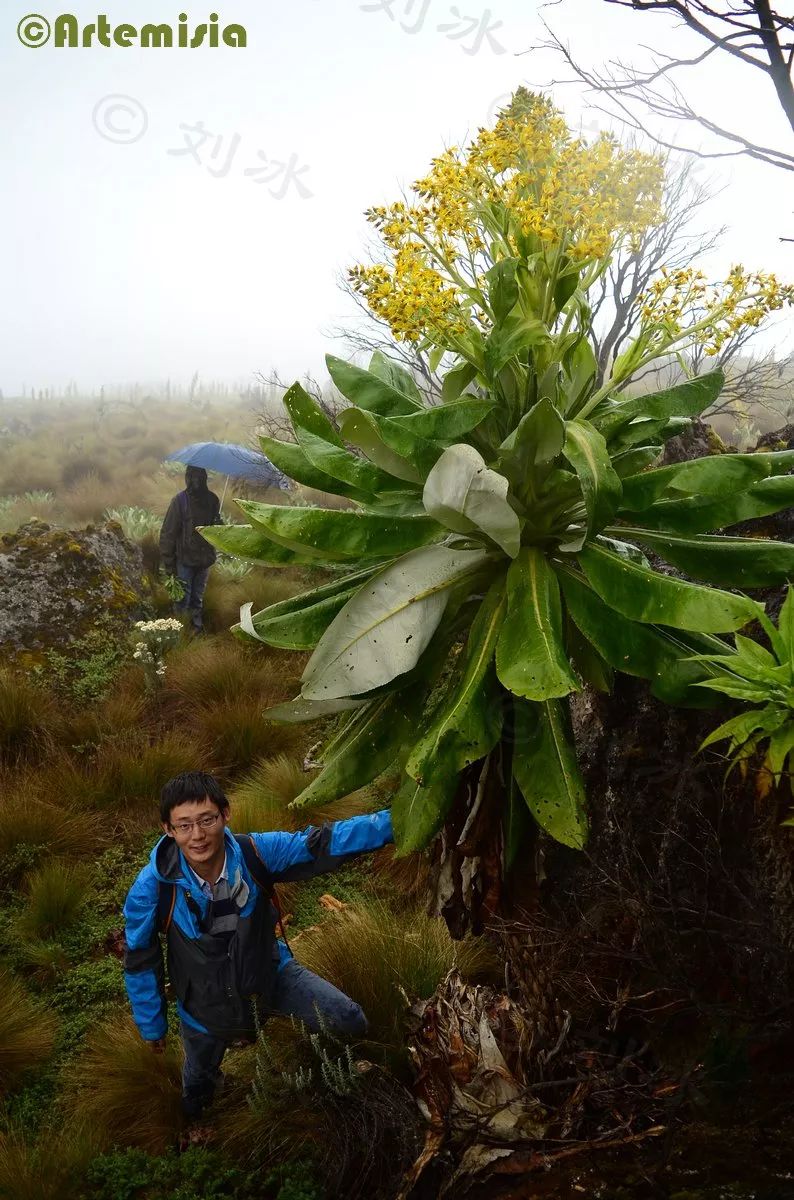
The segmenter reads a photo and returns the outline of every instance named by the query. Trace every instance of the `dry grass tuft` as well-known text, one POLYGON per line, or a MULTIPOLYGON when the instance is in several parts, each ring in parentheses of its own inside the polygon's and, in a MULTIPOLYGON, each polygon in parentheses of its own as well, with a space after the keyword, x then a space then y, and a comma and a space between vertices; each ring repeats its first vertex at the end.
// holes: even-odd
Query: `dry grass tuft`
POLYGON ((368 1039, 397 1052, 405 1047, 406 998, 429 998, 449 970, 456 966, 466 980, 493 979, 500 969, 495 952, 481 937, 453 941, 443 921, 419 910, 398 912, 381 901, 372 901, 334 914, 315 930, 307 930, 293 944, 296 956, 303 965, 333 983, 362 1006, 369 1021, 368 1039))
POLYGON ((70 1094, 70 1112, 94 1131, 104 1146, 119 1144, 139 1147, 153 1154, 162 1153, 172 1144, 181 1126, 181 1053, 178 1038, 170 1038, 165 1053, 157 1054, 142 1039, 131 1021, 115 1016, 90 1036, 80 1057, 70 1063, 66 1073, 66 1081, 70 1094))
POLYGON ((239 621, 240 606, 250 601, 253 605, 252 611, 256 612, 270 605, 289 598, 306 589, 307 584, 293 573, 288 574, 277 569, 265 570, 255 568, 241 579, 224 577, 223 572, 216 570, 211 572, 205 596, 205 615, 208 628, 214 631, 228 630, 239 621))
POLYGON ((105 480, 95 473, 90 473, 83 476, 63 493, 62 500, 68 514, 78 522, 102 522, 106 508, 117 508, 126 503, 132 493, 129 481, 117 479, 105 480))
POLYGON ((82 816, 65 806, 69 798, 62 794, 59 805, 47 803, 37 799, 32 793, 36 785, 34 779, 30 775, 9 788, 0 807, 0 853, 7 864, 24 846, 28 862, 38 856, 65 857, 89 853, 100 844, 101 838, 98 830, 82 816))
POLYGON ((56 1024, 54 1016, 31 997, 17 978, 4 968, 0 967, 0 1093, 5 1094, 16 1086, 28 1070, 46 1061, 52 1051, 55 1034, 56 1024))
POLYGON ((276 701, 272 697, 283 693, 283 664, 255 651, 229 638, 219 637, 206 637, 177 648, 169 655, 163 690, 164 700, 194 709, 198 709, 248 698, 260 701, 263 708, 276 701))
POLYGON ((291 802, 312 780, 314 773, 305 771, 300 761, 283 754, 257 762, 251 773, 241 780, 229 796, 232 807, 232 823, 241 833, 253 830, 260 832, 283 830, 294 831, 302 828, 311 820, 340 820, 369 810, 369 794, 364 790, 319 809, 309 807, 296 811, 288 807, 291 802))
POLYGON ((83 864, 71 865, 55 860, 45 864, 29 881, 26 906, 15 921, 15 932, 24 939, 47 938, 72 925, 79 918, 89 899, 89 869, 83 864))
POLYGON ((262 715, 263 705, 245 697, 194 712, 191 718, 195 735, 213 760, 225 772, 234 773, 250 769, 257 760, 280 753, 288 753, 301 746, 305 735, 298 727, 267 721, 262 715))
POLYGON ((23 1128, 12 1128, 0 1135, 0 1199, 5 1200, 64 1200, 78 1195, 83 1172, 96 1151, 96 1140, 87 1132, 70 1125, 57 1133, 48 1130, 34 1142, 27 1139, 23 1128))
POLYGON ((53 716, 53 706, 51 700, 42 690, 25 678, 8 669, 0 669, 0 763, 13 764, 39 757, 50 749, 52 743, 50 732, 53 716))

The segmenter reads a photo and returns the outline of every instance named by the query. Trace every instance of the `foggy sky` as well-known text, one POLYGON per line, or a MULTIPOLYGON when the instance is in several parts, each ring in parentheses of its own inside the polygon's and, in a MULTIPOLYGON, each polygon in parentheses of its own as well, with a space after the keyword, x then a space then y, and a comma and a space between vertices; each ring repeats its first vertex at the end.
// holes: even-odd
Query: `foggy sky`
MULTIPOLYGON (((323 354, 342 351, 328 330, 356 314, 336 285, 337 274, 364 256, 369 233, 362 213, 370 205, 389 201, 427 168, 431 156, 492 120, 495 110, 520 83, 538 86, 566 72, 541 52, 521 53, 543 38, 536 0, 458 0, 457 17, 449 0, 218 0, 216 7, 136 0, 57 7, 58 0, 5 0, 0 56, 5 122, 1 133, 5 181, 0 198, 3 311, 0 327, 0 387, 6 396, 74 380, 83 389, 134 381, 209 379, 252 381, 255 372, 277 369, 286 379, 322 371, 323 354), (176 21, 182 11, 195 26, 212 11, 247 28, 247 49, 23 48, 16 36, 17 21, 32 9, 51 19, 68 10, 85 24, 104 11, 112 24, 176 21), (477 29, 481 20, 493 30, 475 53, 477 29)), ((715 270, 739 261, 794 278, 794 245, 779 243, 780 234, 794 236, 792 176, 745 160, 735 160, 708 170, 722 175, 727 188, 713 205, 713 224, 731 227, 715 270)), ((670 22, 609 7, 598 0, 565 0, 540 10, 586 62, 646 57, 637 42, 689 54, 700 47, 670 22)), ((770 86, 739 67, 712 66, 694 71, 687 94, 728 124, 733 120, 766 142, 783 144, 787 131, 770 86)), ((573 121, 605 123, 567 87, 553 90, 573 121)))

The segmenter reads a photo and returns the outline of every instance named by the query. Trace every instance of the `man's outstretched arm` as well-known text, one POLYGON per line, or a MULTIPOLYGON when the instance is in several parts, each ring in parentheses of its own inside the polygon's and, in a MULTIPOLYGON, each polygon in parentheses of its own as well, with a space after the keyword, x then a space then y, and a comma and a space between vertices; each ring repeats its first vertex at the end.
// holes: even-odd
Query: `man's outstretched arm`
POLYGON ((126 948, 124 965, 126 990, 130 1001, 134 1020, 145 1041, 158 1042, 167 1034, 166 1003, 162 954, 157 927, 158 905, 158 882, 148 865, 141 871, 127 896, 124 907, 126 948))
POLYGON ((393 842, 391 815, 389 809, 372 814, 358 816, 318 826, 310 826, 296 833, 276 832, 251 834, 256 849, 275 882, 299 881, 333 871, 347 861, 393 842))

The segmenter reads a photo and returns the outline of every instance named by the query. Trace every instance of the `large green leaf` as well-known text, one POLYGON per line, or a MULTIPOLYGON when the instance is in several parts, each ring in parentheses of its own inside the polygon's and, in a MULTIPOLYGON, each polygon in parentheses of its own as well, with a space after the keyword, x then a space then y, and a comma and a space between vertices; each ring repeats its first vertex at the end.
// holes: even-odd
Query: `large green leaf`
POLYGON ((512 557, 518 552, 520 541, 520 524, 517 516, 507 500, 509 484, 505 477, 488 468, 479 452, 469 445, 462 443, 446 449, 427 477, 423 494, 423 503, 429 515, 446 527, 460 533, 466 533, 478 530, 484 533, 512 557))
POLYGON ((464 359, 455 364, 447 373, 442 382, 442 400, 447 403, 457 400, 476 376, 477 370, 473 364, 464 359))
POLYGON ((612 518, 621 500, 622 490, 621 481, 612 466, 604 437, 588 422, 580 420, 566 421, 566 436, 563 454, 576 472, 581 484, 588 515, 588 535, 591 536, 602 529, 612 518))
MULTIPOLYGON (((472 625, 467 644, 462 672, 449 691, 427 730, 415 744, 406 762, 405 771, 424 787, 432 786, 436 781, 446 776, 456 776, 467 766, 488 754, 498 740, 502 724, 502 711, 493 660, 495 649, 506 607, 506 598, 503 580, 497 580, 490 588, 472 625)), ((411 816, 409 811, 405 820, 410 824, 411 816)))
POLYGON ((520 261, 515 258, 507 258, 499 261, 485 273, 485 278, 488 284, 489 299, 495 323, 500 324, 506 320, 518 301, 519 291, 516 273, 520 261))
POLYGON ((494 327, 485 342, 484 363, 486 374, 493 379, 509 359, 524 352, 531 347, 549 344, 551 339, 546 325, 538 319, 512 315, 502 323, 494 327))
POLYGON ((294 422, 295 433, 302 450, 311 463, 331 476, 348 484, 359 493, 365 493, 371 497, 377 497, 383 493, 404 490, 405 482, 402 476, 396 478, 376 465, 342 447, 330 443, 301 427, 298 423, 294 422))
POLYGON ((330 700, 308 700, 299 695, 292 700, 272 707, 264 711, 263 716, 267 719, 279 723, 300 723, 311 722, 346 711, 365 707, 370 701, 368 697, 347 697, 330 700))
POLYGON ((399 490, 405 486, 402 477, 396 480, 392 475, 346 449, 339 432, 317 403, 297 382, 285 393, 284 400, 299 446, 310 463, 328 475, 347 484, 357 492, 377 496, 386 491, 399 490))
POLYGON ((724 385, 724 374, 720 371, 715 371, 668 389, 611 403, 591 414, 591 420, 608 439, 619 429, 635 418, 697 417, 717 400, 724 385))
POLYGON ((794 474, 767 477, 746 490, 718 500, 693 496, 685 499, 661 500, 643 510, 640 520, 644 527, 663 531, 667 530, 687 534, 701 533, 725 528, 744 521, 773 514, 794 504, 794 474))
POLYGON ((268 609, 251 616, 251 602, 242 606, 240 612, 240 622, 231 629, 233 633, 239 630, 247 636, 272 646, 294 650, 309 650, 315 647, 326 628, 348 600, 355 594, 356 588, 351 588, 336 595, 325 598, 306 608, 278 616, 268 617, 268 609))
POLYGON ((283 403, 289 414, 293 427, 299 426, 316 437, 340 448, 344 445, 333 423, 317 401, 296 381, 284 394, 283 403))
POLYGON ((435 464, 443 451, 442 446, 423 437, 405 427, 401 420, 386 418, 374 413, 361 414, 371 428, 375 430, 383 443, 390 449, 413 464, 422 480, 435 464))
POLYGON ((425 848, 440 829, 452 805, 459 782, 458 776, 440 776, 432 785, 425 787, 406 775, 402 785, 393 799, 391 808, 395 839, 398 857, 425 848))
POLYGON ((794 466, 794 451, 782 451, 777 453, 739 454, 714 455, 655 469, 624 479, 621 510, 641 511, 662 498, 679 499, 686 495, 711 497, 717 499, 731 496, 734 492, 745 490, 768 476, 784 474, 794 466))
POLYGON ((220 551, 250 561, 271 566, 317 565, 317 555, 304 554, 275 542, 260 527, 248 525, 225 525, 223 526, 203 526, 197 527, 202 536, 220 551))
MULTIPOLYGON (((378 466, 396 478, 412 483, 419 483, 423 481, 424 475, 411 459, 393 449, 383 438, 380 427, 388 422, 366 411, 351 407, 340 415, 340 425, 343 435, 348 441, 357 446, 378 466)), ((439 448, 434 454, 433 462, 441 452, 439 448)))
POLYGON ((308 556, 321 558, 326 561, 342 561, 366 558, 385 558, 399 554, 438 539, 444 531, 428 517, 390 517, 350 510, 300 509, 249 501, 236 501, 242 510, 275 541, 308 556))
POLYGON ((487 557, 484 551, 456 551, 444 546, 429 546, 412 552, 382 568, 343 608, 323 635, 303 674, 302 694, 309 699, 324 699, 364 693, 385 684, 414 667, 439 624, 453 586, 484 563, 487 557))
POLYGON ((405 368, 386 356, 383 352, 376 350, 372 354, 368 367, 370 374, 374 375, 395 390, 404 394, 415 405, 424 405, 424 399, 413 375, 405 368))
POLYGON ((265 436, 260 436, 259 441, 263 452, 272 463, 289 478, 308 487, 359 501, 372 500, 371 496, 351 487, 313 465, 309 460, 301 447, 296 443, 281 442, 265 436))
POLYGON ((585 807, 585 793, 571 732, 567 702, 557 700, 535 703, 515 700, 515 742, 513 760, 513 774, 532 814, 540 826, 558 842, 575 849, 582 849, 586 841, 588 828, 585 807))
POLYGON ((508 611, 499 638, 496 655, 497 673, 502 684, 516 695, 535 700, 563 697, 578 688, 578 682, 569 662, 563 641, 562 612, 557 579, 544 553, 536 547, 522 547, 510 566, 507 576, 508 611))
POLYGON ((393 763, 404 741, 409 738, 417 716, 411 709, 410 699, 403 691, 382 696, 370 702, 365 712, 361 712, 348 736, 343 739, 336 752, 325 764, 319 775, 291 802, 290 808, 299 809, 308 805, 320 806, 332 803, 369 783, 393 763))
POLYGON ((746 597, 678 580, 658 573, 596 545, 589 545, 579 555, 579 561, 592 587, 610 607, 633 620, 708 633, 735 631, 763 614, 762 607, 746 597))
POLYGON ((369 371, 362 369, 331 355, 326 355, 326 362, 330 376, 338 389, 344 396, 359 407, 386 416, 406 415, 420 410, 422 405, 403 391, 393 386, 369 371))
POLYGON ((682 640, 680 636, 654 626, 631 621, 603 602, 586 581, 567 569, 560 569, 559 578, 569 616, 585 638, 612 668, 621 672, 650 680, 652 693, 668 703, 701 707, 707 704, 702 694, 691 689, 708 674, 704 667, 689 660, 694 648, 682 640))
POLYGON ((389 418, 389 422, 419 438, 446 443, 452 442, 469 433, 477 427, 494 407, 494 400, 490 398, 467 397, 456 401, 436 406, 410 416, 389 418))
POLYGON ((760 588, 782 583, 794 578, 794 544, 750 538, 735 538, 709 534, 697 535, 650 531, 639 528, 616 527, 613 531, 654 551, 662 558, 694 578, 718 585, 739 588, 760 588))
POLYGON ((547 397, 537 402, 529 412, 525 414, 510 435, 501 444, 499 461, 509 472, 516 485, 520 486, 535 466, 552 462, 562 451, 565 440, 565 423, 551 400, 547 397))

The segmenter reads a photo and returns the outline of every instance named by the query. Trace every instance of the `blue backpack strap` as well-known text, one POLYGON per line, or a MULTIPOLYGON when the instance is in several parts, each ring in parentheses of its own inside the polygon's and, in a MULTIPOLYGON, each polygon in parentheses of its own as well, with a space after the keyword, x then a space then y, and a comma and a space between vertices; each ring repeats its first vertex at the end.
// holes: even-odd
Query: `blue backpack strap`
POLYGON ((188 517, 189 505, 188 495, 186 489, 178 493, 178 497, 179 507, 183 522, 187 521, 188 517))

